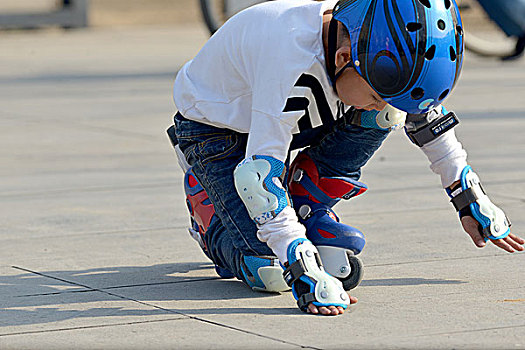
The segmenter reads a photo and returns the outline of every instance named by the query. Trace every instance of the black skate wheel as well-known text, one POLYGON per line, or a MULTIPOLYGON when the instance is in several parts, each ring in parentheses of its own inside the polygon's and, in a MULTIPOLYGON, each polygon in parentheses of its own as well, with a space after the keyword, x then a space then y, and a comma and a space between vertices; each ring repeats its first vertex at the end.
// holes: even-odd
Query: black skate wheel
POLYGON ((351 271, 350 275, 346 278, 340 279, 343 285, 344 290, 347 291, 353 289, 359 285, 363 278, 364 272, 363 264, 361 260, 357 257, 348 253, 349 264, 350 262, 351 271))

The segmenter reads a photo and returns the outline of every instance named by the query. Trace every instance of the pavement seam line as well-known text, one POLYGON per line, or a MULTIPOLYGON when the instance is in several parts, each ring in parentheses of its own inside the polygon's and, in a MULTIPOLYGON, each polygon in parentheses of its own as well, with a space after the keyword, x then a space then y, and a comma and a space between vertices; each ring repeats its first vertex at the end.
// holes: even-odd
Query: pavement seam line
POLYGON ((511 329, 518 328, 525 328, 525 324, 520 324, 522 325, 512 325, 506 326, 494 327, 475 329, 470 329, 454 331, 436 333, 422 334, 411 336, 414 337, 418 337, 435 336, 453 334, 458 334, 474 332, 483 332, 497 330, 511 329))
MULTIPOLYGON (((125 137, 143 140, 144 141, 158 141, 159 137, 155 135, 144 134, 127 130, 116 129, 112 127, 89 125, 81 122, 69 120, 68 119, 67 123, 59 119, 50 119, 47 121, 56 123, 63 126, 63 127, 75 129, 81 127, 83 130, 90 129, 95 132, 115 136, 125 137)), ((12 114, 11 112, 7 112, 7 113, 12 114)))
POLYGON ((83 284, 48 275, 21 267, 12 265, 12 268, 20 270, 48 278, 57 280, 62 282, 79 286, 95 291, 103 293, 117 298, 134 302, 150 307, 170 313, 180 315, 193 320, 202 322, 224 328, 259 337, 277 342, 302 348, 318 350, 322 350, 322 348, 302 345, 257 333, 217 322, 194 316, 189 315, 179 311, 168 309, 152 304, 131 298, 126 297, 97 288, 93 288, 83 284))
MULTIPOLYGON (((147 283, 130 285, 112 286, 100 288, 103 290, 114 289, 119 289, 136 287, 149 286, 153 286, 173 284, 186 283, 207 281, 216 280, 220 280, 220 277, 208 277, 206 278, 202 278, 190 280, 186 280, 167 282, 147 283)), ((65 294, 74 293, 97 292, 99 290, 89 289, 85 289, 83 290, 76 290, 62 291, 47 293, 36 294, 20 295, 15 297, 30 297, 43 296, 65 294)))
POLYGON ((96 186, 80 188, 66 188, 35 192, 36 191, 28 192, 0 193, 0 198, 31 198, 29 199, 44 197, 51 195, 76 193, 93 192, 106 192, 136 190, 158 188, 162 188, 174 186, 179 184, 179 182, 174 181, 170 182, 138 184, 137 184, 106 186, 96 186))
POLYGON ((424 260, 414 261, 397 262, 378 264, 367 264, 366 266, 367 268, 372 267, 381 267, 390 266, 405 265, 421 263, 429 263, 445 261, 456 260, 469 260, 486 258, 503 257, 507 257, 510 255, 503 253, 499 253, 497 254, 486 255, 480 256, 460 257, 450 258, 440 258, 424 260))
MULTIPOLYGON (((179 226, 163 227, 150 228, 121 230, 101 231, 89 231, 74 233, 67 236, 69 237, 76 237, 85 236, 102 235, 121 234, 150 232, 157 231, 161 231, 187 228, 187 225, 183 225, 179 226)), ((55 234, 57 235, 47 235, 41 236, 38 238, 61 238, 65 235, 61 235, 55 234)), ((7 238, 5 239, 0 239, 0 241, 6 241, 15 239, 20 240, 20 238, 7 238)))
MULTIPOLYGON (((162 231, 180 229, 184 229, 188 227, 188 225, 176 225, 169 227, 159 227, 138 229, 119 230, 103 231, 79 232, 67 235, 69 237, 93 236, 94 235, 104 235, 121 234, 136 233, 147 232, 162 231)), ((39 239, 46 238, 44 239, 55 238, 61 238, 65 235, 53 234, 51 235, 45 235, 38 237, 39 239)), ((17 237, 18 238, 12 238, 0 239, 0 243, 2 241, 17 240, 21 239, 17 237)))
POLYGON ((102 325, 82 326, 74 327, 68 327, 53 329, 44 330, 36 331, 26 331, 20 332, 6 333, 0 334, 0 337, 8 336, 21 335, 33 334, 46 333, 77 330, 89 329, 109 327, 120 326, 141 324, 162 322, 182 320, 186 320, 182 316, 177 318, 172 318, 160 320, 151 320, 130 322, 118 323, 102 325))

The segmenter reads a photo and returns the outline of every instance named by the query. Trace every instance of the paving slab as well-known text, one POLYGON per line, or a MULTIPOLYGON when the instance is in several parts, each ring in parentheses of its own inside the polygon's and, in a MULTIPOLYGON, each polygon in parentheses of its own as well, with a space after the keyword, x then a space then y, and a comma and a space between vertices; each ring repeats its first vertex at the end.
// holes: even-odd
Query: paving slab
POLYGON ((244 348, 248 345, 256 349, 298 349, 299 345, 287 343, 280 340, 248 333, 232 328, 225 328, 212 323, 196 320, 180 319, 154 320, 147 322, 135 322, 89 327, 90 326, 37 333, 15 335, 0 338, 0 344, 3 349, 32 349, 36 348, 45 349, 67 348, 84 349, 201 349, 223 349, 244 348), (30 345, 28 345, 27 337, 31 337, 30 345), (213 342, 205 341, 212 338, 213 342))
MULTIPOLYGON (((308 316, 299 312, 290 294, 257 294, 236 280, 219 280, 213 267, 187 233, 188 218, 183 197, 181 174, 165 132, 175 111, 170 97, 175 72, 196 53, 207 37, 202 26, 103 28, 87 30, 0 33, 0 247, 0 348, 211 348, 311 348, 315 349, 348 348, 525 348, 525 255, 508 254, 490 246, 478 250, 462 230, 437 177, 430 170, 425 156, 407 140, 402 131, 392 134, 364 170, 362 179, 371 189, 364 195, 337 206, 342 219, 364 231, 368 243, 361 257, 366 266, 364 282, 353 292, 361 301, 342 317, 332 318, 308 316)), ((455 131, 469 152, 469 161, 480 175, 488 194, 510 215, 515 233, 523 235, 525 200, 525 142, 521 131, 525 128, 525 60, 505 64, 467 55, 462 77, 447 104, 463 121, 455 131)))

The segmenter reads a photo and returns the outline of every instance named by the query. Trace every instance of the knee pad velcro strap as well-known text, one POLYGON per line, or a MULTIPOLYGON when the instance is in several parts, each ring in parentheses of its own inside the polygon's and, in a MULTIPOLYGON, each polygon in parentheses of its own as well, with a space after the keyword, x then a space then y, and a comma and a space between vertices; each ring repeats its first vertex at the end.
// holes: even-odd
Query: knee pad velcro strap
POLYGON ((257 155, 246 159, 239 163, 234 171, 234 181, 237 192, 248 210, 250 216, 257 224, 261 225, 269 221, 279 214, 286 206, 290 205, 287 192, 282 185, 285 174, 285 167, 284 163, 273 157, 261 155, 257 155))
POLYGON ((462 171, 460 179, 461 185, 461 192, 453 197, 451 201, 456 210, 460 211, 468 207, 471 211, 472 215, 480 224, 482 233, 486 240, 491 239, 498 239, 505 238, 510 232, 510 222, 503 211, 491 202, 482 187, 478 176, 470 166, 466 166, 462 171))
POLYGON ((292 287, 292 291, 299 307, 302 311, 306 311, 309 303, 312 303, 317 306, 339 306, 346 309, 350 302, 349 298, 340 281, 326 273, 321 263, 317 249, 308 239, 300 238, 292 242, 288 248, 288 261, 289 265, 283 275, 287 284, 292 287))

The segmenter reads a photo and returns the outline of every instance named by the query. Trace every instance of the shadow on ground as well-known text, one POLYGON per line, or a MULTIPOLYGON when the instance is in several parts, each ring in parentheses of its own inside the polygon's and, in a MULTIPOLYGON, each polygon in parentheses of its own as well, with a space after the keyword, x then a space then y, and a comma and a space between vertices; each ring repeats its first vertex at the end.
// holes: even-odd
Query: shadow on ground
MULTIPOLYGON (((291 315, 301 313, 297 308, 233 307, 216 307, 216 304, 206 308, 187 308, 187 303, 180 304, 180 309, 176 302, 195 301, 202 305, 202 301, 233 300, 279 297, 279 294, 254 292, 235 279, 226 280, 215 277, 214 266, 209 263, 174 263, 149 266, 125 266, 63 271, 34 271, 13 265, 13 269, 24 272, 16 275, 0 276, 0 284, 6 296, 1 302, 0 327, 49 323, 71 319, 84 318, 163 315, 182 316, 205 314, 256 314, 291 315), (125 301, 127 307, 114 307, 114 302, 125 301), (175 302, 169 307, 158 306, 158 302, 175 302), (108 306, 90 308, 91 303, 108 306), (129 307, 130 303, 136 303, 137 308, 129 307)), ((360 286, 366 287, 377 286, 404 286, 430 284, 458 284, 466 281, 416 278, 365 279, 360 286)))
POLYGON ((420 278, 387 278, 383 279, 377 279, 363 280, 360 285, 361 287, 380 286, 407 286, 424 285, 447 284, 462 284, 468 282, 457 280, 431 279, 420 278))

